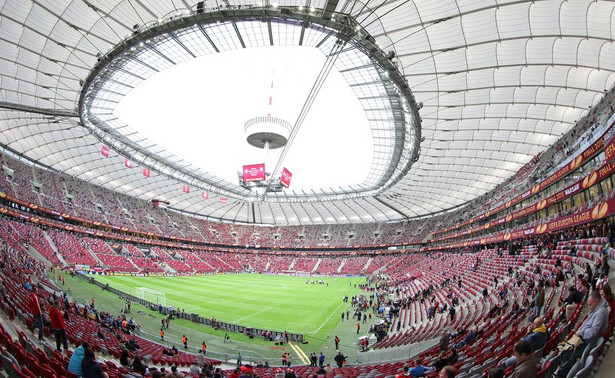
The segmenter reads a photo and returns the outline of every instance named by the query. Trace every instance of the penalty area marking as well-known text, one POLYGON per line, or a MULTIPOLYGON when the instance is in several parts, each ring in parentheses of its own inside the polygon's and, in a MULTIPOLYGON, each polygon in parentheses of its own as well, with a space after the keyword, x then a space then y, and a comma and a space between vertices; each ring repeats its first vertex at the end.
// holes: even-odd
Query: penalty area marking
POLYGON ((273 308, 271 307, 267 307, 264 309, 249 315, 243 317, 239 319, 235 320, 235 322, 239 322, 240 321, 248 318, 261 313, 269 310, 273 308))

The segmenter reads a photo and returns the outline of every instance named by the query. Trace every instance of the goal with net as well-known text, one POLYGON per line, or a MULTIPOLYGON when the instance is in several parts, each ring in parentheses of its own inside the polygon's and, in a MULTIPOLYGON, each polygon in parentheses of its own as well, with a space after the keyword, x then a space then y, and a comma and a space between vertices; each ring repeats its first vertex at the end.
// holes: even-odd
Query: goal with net
POLYGON ((135 287, 135 296, 139 298, 153 303, 162 305, 166 307, 166 296, 164 292, 159 291, 151 289, 144 287, 135 287))

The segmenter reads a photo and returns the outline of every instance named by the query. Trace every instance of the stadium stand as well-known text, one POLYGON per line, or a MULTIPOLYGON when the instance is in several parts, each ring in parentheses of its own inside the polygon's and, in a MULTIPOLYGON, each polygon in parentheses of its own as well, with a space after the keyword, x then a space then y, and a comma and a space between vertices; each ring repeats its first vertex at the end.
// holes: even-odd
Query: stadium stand
POLYGON ((77 235, 72 233, 51 228, 48 231, 51 238, 64 259, 68 264, 93 266, 97 266, 98 263, 92 254, 84 245, 77 235))
MULTIPOLYGON (((383 288, 395 284, 399 295, 390 305, 401 310, 391 318, 390 333, 374 347, 384 349, 418 342, 450 330, 453 334, 451 344, 463 345, 458 348, 460 359, 455 365, 458 369, 477 372, 483 371, 512 354, 512 346, 526 334, 521 323, 525 313, 514 310, 510 303, 522 304, 521 310, 527 312, 528 287, 542 279, 552 287, 544 308, 545 321, 552 334, 539 356, 548 356, 567 333, 579 326, 582 321, 582 305, 562 327, 559 321, 563 307, 556 307, 563 297, 565 285, 556 285, 556 276, 546 273, 536 274, 536 268, 551 273, 556 258, 578 262, 595 261, 608 239, 601 236, 586 238, 587 230, 574 230, 552 236, 565 238, 556 242, 549 258, 541 256, 534 237, 533 244, 526 244, 516 255, 510 255, 499 248, 482 250, 477 253, 438 253, 415 256, 418 261, 411 266, 404 264, 404 256, 386 256, 389 277, 382 276, 376 286, 383 288), (478 327, 479 339, 467 345, 461 344, 471 327, 478 327), (442 306, 451 306, 454 298, 459 299, 456 318, 452 318, 442 306), (569 254, 573 245, 578 248, 575 257, 569 254), (488 296, 480 295, 483 288, 489 288, 488 296), (499 309, 503 297, 507 305, 499 309)), ((2 328, 0 332, 4 345, 15 353, 23 371, 33 370, 33 375, 50 374, 40 361, 46 361, 55 373, 71 376, 65 371, 69 359, 61 354, 38 347, 17 329, 19 343, 2 328)), ((98 353, 104 350, 117 359, 121 353, 120 340, 106 332, 106 340, 103 344, 93 338, 105 314, 80 316, 85 309, 71 306, 70 323, 67 329, 70 343, 77 346, 82 340, 91 341, 98 353)), ((27 290, 20 284, 24 277, 13 276, 11 259, 17 259, 15 250, 10 245, 20 248, 20 240, 3 232, 3 260, 6 264, 4 274, 13 280, 4 283, 8 292, 13 293, 9 299, 13 305, 9 307, 3 301, 3 309, 8 315, 22 320, 27 324, 33 323, 27 307, 27 290)), ((173 358, 163 355, 160 347, 135 335, 141 348, 141 354, 146 355, 155 365, 174 364, 187 367, 194 361, 194 356, 181 352, 173 358)), ((346 376, 358 377, 368 371, 377 371, 381 374, 396 373, 405 365, 412 364, 412 360, 391 363, 339 368, 333 371, 346 376)), ((439 351, 437 346, 421 354, 425 364, 436 362, 439 351)), ((111 376, 119 376, 125 369, 108 360, 104 367, 111 376)), ((31 260, 41 282, 45 282, 45 267, 31 260)), ((256 368, 264 376, 275 376, 276 368, 256 368)), ((614 329, 612 320, 603 336, 608 339, 614 329)), ((294 372, 313 372, 306 366, 296 366, 294 372)), ((336 257, 327 265, 336 266, 342 259, 336 257)), ((285 257, 277 257, 283 266, 290 261, 285 257)), ((101 244, 87 240, 86 245, 101 244)), ((160 257, 163 252, 157 248, 156 252, 160 257)), ((46 298, 53 293, 46 292, 46 298)))
MULTIPOLYGON (((539 377, 549 376, 555 370, 557 345, 578 330, 589 312, 586 298, 566 317, 566 288, 573 286, 589 292, 609 284, 609 265, 615 257, 615 219, 599 215, 603 205, 615 197, 613 174, 569 196, 565 194, 544 208, 538 205, 580 180, 590 180, 597 169, 608 169, 603 146, 594 151, 589 148, 602 139, 609 126, 604 121, 614 113, 615 93, 613 89, 554 146, 538 154, 490 192, 447 214, 397 222, 285 226, 261 226, 217 222, 185 215, 173 210, 153 209, 151 204, 27 162, 14 154, 2 154, 0 224, 2 287, 1 309, 10 321, 0 323, 0 350, 3 372, 10 377, 74 377, 67 369, 72 350, 60 352, 47 343, 39 343, 23 330, 34 324, 27 298, 35 280, 47 311, 63 291, 49 279, 63 268, 96 272, 148 275, 252 272, 330 275, 367 275, 363 298, 350 298, 359 316, 373 314, 379 320, 369 328, 378 341, 370 349, 385 352, 448 334, 459 358, 451 362, 461 377, 478 377, 513 354, 513 347, 528 334, 526 324, 543 285, 548 289, 541 309, 548 334, 546 344, 534 352, 539 377), (564 167, 575 167, 557 179, 540 187, 564 167), (562 226, 539 232, 540 227, 561 221, 562 226), (518 211, 530 208, 524 216, 513 217, 518 211), (581 166, 569 165, 586 156, 581 166)), ((110 357, 102 366, 110 377, 121 377, 130 370, 115 363, 130 338, 138 342, 141 354, 156 365, 178 365, 185 368, 196 361, 195 355, 181 351, 170 357, 159 344, 124 327, 125 313, 115 316, 102 309, 67 301, 66 314, 68 338, 72 346, 88 340, 96 352, 110 357), (103 338, 96 334, 104 324, 103 338)), ((415 360, 400 361, 333 368, 328 377, 378 378, 398 375, 404 366, 415 367, 415 360)), ((578 362, 576 376, 586 376, 607 351, 613 339, 613 315, 600 339, 578 362)), ((437 362, 441 347, 437 344, 418 355, 426 366, 437 362)), ((278 368, 256 368, 255 373, 262 377, 278 377, 278 368)), ((295 366, 294 374, 304 376, 316 373, 316 367, 295 366)), ((207 359, 208 364, 220 365, 222 361, 207 359)), ((52 329, 45 327, 45 335, 49 337, 52 329)), ((231 369, 225 368, 224 375, 231 375, 231 369)))
POLYGON ((182 255, 185 259, 185 261, 191 268, 195 270, 196 273, 212 273, 217 271, 209 264, 194 253, 190 251, 181 251, 182 255))
POLYGON ((131 259, 143 273, 163 273, 165 270, 159 264, 147 257, 131 257, 131 259))
POLYGON ((292 268, 292 270, 298 272, 312 272, 317 263, 318 259, 314 257, 298 257, 297 259, 296 257, 292 268))

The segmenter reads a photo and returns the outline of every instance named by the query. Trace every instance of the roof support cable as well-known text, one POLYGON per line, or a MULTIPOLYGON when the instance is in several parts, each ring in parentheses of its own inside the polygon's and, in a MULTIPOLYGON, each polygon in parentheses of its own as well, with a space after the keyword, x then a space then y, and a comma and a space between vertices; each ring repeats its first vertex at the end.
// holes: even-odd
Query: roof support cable
POLYGON ((308 95, 294 125, 288 138, 288 141, 283 150, 272 173, 268 186, 274 185, 275 181, 275 178, 282 167, 283 162, 305 119, 324 83, 332 69, 337 58, 347 43, 344 39, 338 37, 327 58, 308 95))

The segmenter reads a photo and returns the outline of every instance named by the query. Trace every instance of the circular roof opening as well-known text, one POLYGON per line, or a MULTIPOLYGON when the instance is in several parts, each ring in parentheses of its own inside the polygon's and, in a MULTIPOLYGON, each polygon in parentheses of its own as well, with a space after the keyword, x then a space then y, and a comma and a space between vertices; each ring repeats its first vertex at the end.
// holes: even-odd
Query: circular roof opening
POLYGON ((128 159, 181 182, 243 201, 302 202, 325 201, 374 195, 391 187, 403 177, 418 158, 420 123, 417 106, 406 81, 393 60, 395 54, 383 52, 353 18, 343 14, 327 20, 296 9, 283 13, 271 7, 187 14, 141 27, 129 38, 99 58, 99 62, 84 84, 80 100, 81 118, 85 127, 128 159), (263 155, 263 149, 248 147, 243 127, 250 118, 269 115, 282 119, 294 126, 279 156, 273 151, 263 155), (263 193, 238 184, 237 175, 243 164, 268 164, 270 186, 286 166, 293 174, 292 188, 270 187, 263 193))
MULTIPOLYGON (((210 174, 232 183, 237 183, 237 173, 244 164, 265 163, 268 173, 273 170, 282 152, 282 148, 266 151, 248 144, 244 124, 253 117, 276 117, 294 125, 325 61, 322 51, 311 47, 278 47, 274 46, 235 50, 194 59, 168 68, 152 76, 127 93, 116 106, 113 113, 133 131, 172 154, 210 174)), ((361 185, 367 179, 373 156, 373 138, 364 110, 348 84, 338 71, 332 71, 327 77, 283 163, 293 174, 292 189, 297 190, 318 190, 323 188, 361 185)))

